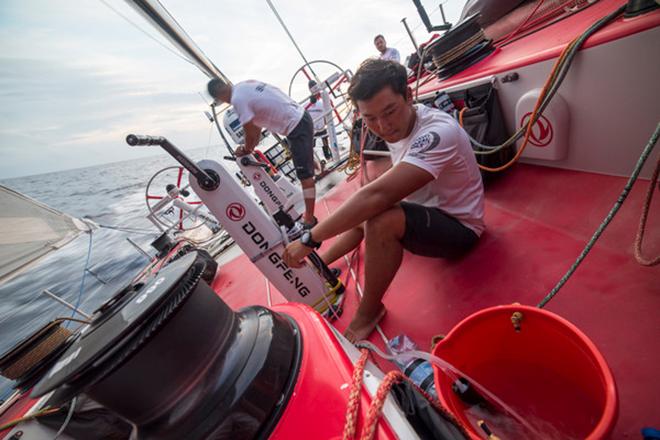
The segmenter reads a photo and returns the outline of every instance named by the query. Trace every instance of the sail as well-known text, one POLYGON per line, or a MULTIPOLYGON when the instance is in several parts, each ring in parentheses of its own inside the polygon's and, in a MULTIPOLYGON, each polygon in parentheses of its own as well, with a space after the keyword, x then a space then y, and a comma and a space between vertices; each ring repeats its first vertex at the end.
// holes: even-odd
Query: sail
POLYGON ((19 274, 33 263, 69 242, 78 236, 81 232, 89 230, 91 226, 81 220, 73 218, 50 207, 0 184, 0 283, 7 281, 14 276, 19 274))

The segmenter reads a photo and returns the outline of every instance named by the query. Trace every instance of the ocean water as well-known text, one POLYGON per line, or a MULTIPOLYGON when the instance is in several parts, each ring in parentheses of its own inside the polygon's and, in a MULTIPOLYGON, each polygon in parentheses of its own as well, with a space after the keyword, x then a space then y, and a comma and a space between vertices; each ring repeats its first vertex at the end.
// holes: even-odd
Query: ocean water
MULTIPOLYGON (((72 170, 4 180, 0 183, 72 216, 90 219, 102 225, 140 230, 135 232, 127 232, 106 228, 95 229, 92 234, 89 267, 99 278, 87 273, 80 298, 81 283, 90 244, 90 235, 84 233, 19 276, 0 286, 0 355, 43 325, 60 316, 71 316, 71 311, 42 293, 46 288, 74 305, 79 301, 81 310, 91 313, 130 281, 150 261, 127 242, 128 237, 154 256, 155 252, 150 246, 151 241, 160 234, 146 218, 145 190, 150 177, 162 168, 178 165, 169 155, 162 155, 72 170)), ((235 164, 220 161, 225 152, 216 146, 185 151, 194 160, 205 158, 217 160, 237 169, 235 164)), ((0 377, 0 399, 6 398, 12 391, 10 381, 0 377)), ((166 194, 163 188, 150 191, 159 195, 166 194)))

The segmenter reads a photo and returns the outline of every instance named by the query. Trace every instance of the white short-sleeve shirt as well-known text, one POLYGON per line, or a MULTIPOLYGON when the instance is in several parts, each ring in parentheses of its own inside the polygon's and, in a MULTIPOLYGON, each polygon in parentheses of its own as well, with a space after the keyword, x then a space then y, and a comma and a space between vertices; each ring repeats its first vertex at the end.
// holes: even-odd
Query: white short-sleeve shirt
POLYGON ((287 136, 296 126, 302 118, 304 110, 300 105, 276 87, 260 81, 248 80, 233 85, 231 100, 231 104, 237 114, 242 125, 251 122, 255 125, 281 135, 287 136))
POLYGON ((318 99, 315 103, 310 103, 306 110, 312 118, 314 122, 314 128, 315 132, 322 131, 325 127, 324 109, 322 100, 318 99))
POLYGON ((395 61, 400 63, 400 55, 398 50, 390 47, 386 49, 384 53, 382 53, 381 52, 380 59, 387 60, 395 61))
POLYGON ((406 197, 405 201, 439 209, 455 218, 478 235, 485 229, 484 218, 484 193, 481 175, 467 134, 450 115, 440 110, 418 104, 414 106, 416 111, 416 121, 412 131, 408 137, 396 143, 386 143, 392 155, 393 166, 403 161, 429 172, 435 179, 406 197))

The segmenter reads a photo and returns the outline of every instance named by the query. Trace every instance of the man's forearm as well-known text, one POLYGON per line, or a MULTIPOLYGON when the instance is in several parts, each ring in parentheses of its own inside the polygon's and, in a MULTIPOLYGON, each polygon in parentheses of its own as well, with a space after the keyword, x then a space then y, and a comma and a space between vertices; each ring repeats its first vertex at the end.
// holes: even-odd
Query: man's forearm
POLYGON ((340 206, 336 211, 321 222, 311 230, 313 238, 317 241, 322 241, 351 229, 393 206, 397 201, 386 195, 372 190, 367 187, 364 187, 356 193, 340 206))
POLYGON ((250 123, 245 125, 244 124, 245 140, 245 150, 250 153, 252 152, 259 142, 259 140, 261 133, 261 128, 250 123))
POLYGON ((335 212, 311 230, 313 238, 317 241, 321 241, 348 230, 380 214, 390 208, 403 199, 429 182, 434 179, 433 175, 417 166, 405 163, 400 163, 370 183, 363 187, 338 208, 335 212))
POLYGON ((246 131, 245 144, 245 148, 247 152, 252 153, 258 143, 258 137, 249 135, 246 131))

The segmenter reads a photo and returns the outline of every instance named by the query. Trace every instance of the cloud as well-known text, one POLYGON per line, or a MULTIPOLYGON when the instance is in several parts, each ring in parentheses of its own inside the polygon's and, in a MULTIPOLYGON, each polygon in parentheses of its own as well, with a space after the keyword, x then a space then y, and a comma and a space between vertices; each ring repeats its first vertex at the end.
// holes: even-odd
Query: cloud
MULTIPOLYGON (((202 112, 208 108, 198 94, 204 90, 207 79, 199 70, 153 40, 171 47, 163 37, 122 1, 74 2, 67 0, 0 1, 0 153, 3 159, 0 168, 0 178, 98 163, 103 160, 129 158, 134 152, 123 148, 123 136, 131 131, 172 136, 179 144, 200 147, 208 141, 209 124, 202 112), (105 2, 131 20, 132 25, 103 4, 105 2)), ((303 61, 264 0, 243 0, 239 2, 168 0, 165 5, 180 24, 218 67, 234 81, 252 78, 263 80, 287 90, 292 77, 303 61)), ((274 4, 308 60, 327 59, 353 71, 364 58, 375 55, 372 36, 380 32, 404 54, 413 49, 400 20, 405 15, 414 28, 420 21, 410 0, 374 1, 336 0, 330 4, 321 1, 285 2, 277 0, 274 4)), ((304 84, 294 86, 298 93, 305 93, 304 84)))

